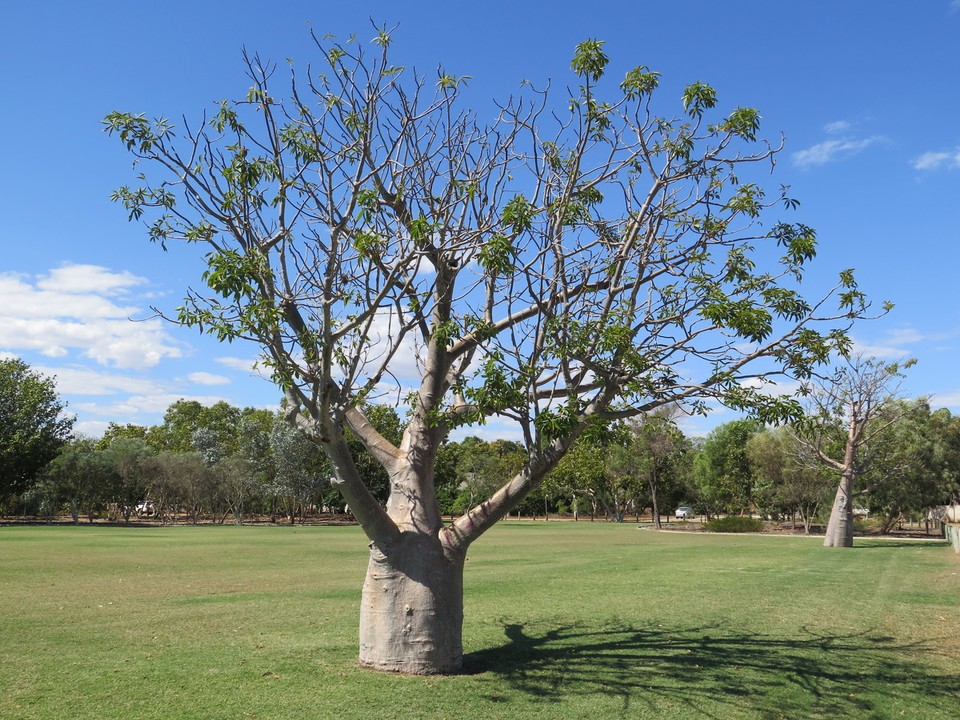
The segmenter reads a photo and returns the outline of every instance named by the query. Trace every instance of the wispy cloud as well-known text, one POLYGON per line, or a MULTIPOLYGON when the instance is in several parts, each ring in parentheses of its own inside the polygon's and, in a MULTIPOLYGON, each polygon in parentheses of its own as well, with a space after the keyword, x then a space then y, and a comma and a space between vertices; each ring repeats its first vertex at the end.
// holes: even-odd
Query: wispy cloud
POLYGON ((960 0, 951 0, 949 7, 950 12, 960 12, 960 0))
POLYGON ((840 120, 829 123, 823 127, 828 134, 837 134, 844 133, 850 130, 851 126, 850 122, 844 120, 840 120))
POLYGON ((823 131, 831 137, 808 148, 793 153, 792 158, 795 165, 801 168, 808 168, 834 162, 861 152, 871 146, 886 140, 883 136, 860 137, 855 134, 853 124, 845 120, 838 120, 828 123, 823 127, 823 131))
POLYGON ((809 167, 826 164, 861 151, 878 141, 878 138, 865 138, 857 140, 831 140, 820 143, 801 151, 794 153, 793 158, 795 164, 799 167, 809 167))
POLYGON ((954 328, 933 333, 925 333, 909 327, 889 329, 879 338, 868 341, 861 338, 853 338, 853 351, 859 354, 884 360, 898 360, 916 355, 919 345, 924 345, 924 352, 929 352, 932 346, 936 351, 935 343, 951 343, 956 338, 958 333, 954 328))
POLYGON ((256 359, 242 357, 228 356, 215 357, 216 362, 230 369, 257 374, 256 369, 256 359))
POLYGON ((842 139, 828 140, 797 152, 793 154, 793 161, 796 166, 806 168, 822 165, 859 153, 868 147, 883 140, 881 136, 856 139, 842 139))
POLYGON ((228 399, 224 397, 215 395, 195 395, 172 392, 165 392, 156 394, 138 395, 132 395, 115 401, 111 403, 75 403, 71 405, 71 409, 77 409, 89 414, 107 418, 111 420, 134 417, 152 416, 162 413, 178 400, 196 401, 203 405, 208 406, 228 399))
POLYGON ((180 391, 182 383, 133 375, 106 369, 102 370, 79 367, 59 367, 37 364, 32 368, 47 377, 55 378, 57 393, 70 398, 68 412, 78 413, 85 419, 74 428, 77 432, 89 436, 98 436, 102 434, 110 421, 152 424, 176 400, 195 400, 207 406, 227 398, 221 396, 201 393, 195 394, 180 391))
POLYGON ((46 276, 40 276, 36 283, 37 288, 51 293, 84 294, 94 294, 100 296, 113 296, 121 294, 132 288, 146 284, 147 280, 126 271, 113 271, 100 266, 85 264, 65 264, 48 272, 46 276))
POLYGON ((934 394, 930 396, 930 403, 932 407, 937 408, 943 407, 955 409, 960 407, 960 390, 939 394, 934 394))
POLYGON ((960 147, 952 151, 939 151, 927 152, 921 155, 912 162, 912 166, 915 170, 922 171, 933 171, 943 169, 960 169, 960 147))
POLYGON ((757 391, 760 395, 772 397, 785 396, 792 396, 797 394, 802 386, 801 382, 789 378, 771 379, 767 379, 753 378, 741 383, 741 386, 748 389, 757 391))
POLYGON ((880 360, 899 360, 909 356, 911 352, 898 344, 878 343, 863 343, 855 341, 853 344, 853 352, 864 357, 873 358, 880 360))
POLYGON ((130 318, 146 314, 129 292, 148 282, 127 272, 117 272, 94 265, 64 265, 44 275, 32 276, 15 273, 0 273, 0 349, 10 352, 34 351, 51 358, 65 358, 76 352, 103 366, 128 369, 147 369, 155 366, 165 358, 174 358, 183 356, 183 346, 174 340, 161 320, 153 318, 133 323, 130 318))
POLYGON ((169 391, 165 384, 152 379, 127 375, 110 371, 103 371, 73 367, 58 367, 37 365, 33 368, 47 377, 55 377, 58 392, 79 396, 106 396, 122 393, 145 395, 160 394, 169 391))
POLYGON ((205 372, 193 372, 188 375, 188 379, 195 384, 208 386, 227 385, 231 383, 230 379, 221 375, 205 372))
POLYGON ((267 381, 271 381, 271 371, 269 367, 263 363, 261 359, 253 357, 222 356, 214 358, 214 361, 220 365, 231 370, 242 372, 248 377, 255 377, 267 381))
POLYGON ((207 406, 227 398, 215 395, 178 392, 180 383, 124 374, 111 371, 80 368, 44 366, 37 365, 34 369, 46 376, 55 377, 57 392, 81 398, 90 397, 91 401, 79 400, 71 403, 70 409, 81 410, 86 413, 115 420, 121 418, 162 412, 179 399, 195 400, 207 406), (116 398, 111 401, 91 400, 105 396, 116 398))

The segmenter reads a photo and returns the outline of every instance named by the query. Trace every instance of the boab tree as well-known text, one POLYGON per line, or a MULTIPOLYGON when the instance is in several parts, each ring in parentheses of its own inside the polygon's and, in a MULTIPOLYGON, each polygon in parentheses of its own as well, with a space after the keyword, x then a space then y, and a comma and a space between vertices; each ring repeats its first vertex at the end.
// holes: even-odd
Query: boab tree
POLYGON ((562 109, 529 84, 484 126, 464 104, 464 79, 441 72, 431 79, 391 63, 387 31, 369 45, 314 37, 322 66, 292 71, 284 99, 272 88, 276 67, 246 55, 251 88, 243 101, 223 102, 198 126, 115 111, 105 119, 106 129, 161 177, 115 193, 134 219, 146 219, 151 238, 165 245, 177 239, 206 248, 205 290, 191 289, 175 320, 229 340, 244 338, 260 344, 276 381, 286 392, 288 417, 327 453, 341 492, 371 542, 360 620, 360 663, 373 668, 426 674, 455 671, 461 666, 462 572, 467 548, 530 492, 591 422, 627 418, 675 402, 695 411, 712 399, 779 417, 795 409, 795 402, 763 396, 743 380, 787 374, 803 376, 845 344, 847 324, 867 308, 850 272, 843 272, 833 290, 810 303, 797 286, 815 250, 815 232, 801 224, 760 224, 765 209, 794 204, 783 191, 769 197, 748 178, 780 149, 757 139, 760 115, 744 106, 710 120, 718 102, 713 88, 699 82, 686 87, 677 119, 656 115, 650 102, 660 77, 643 66, 629 71, 621 83, 606 83, 603 44, 593 40, 578 45, 571 67, 579 83, 562 109), (453 428, 480 424, 493 416, 516 422, 527 458, 520 472, 454 522, 444 525, 436 498, 433 467, 443 440, 453 428), (390 443, 370 424, 361 407, 392 389, 395 400, 403 387, 409 420, 399 444, 390 443), (390 475, 390 497, 383 508, 364 487, 345 439, 349 428, 390 475), (771 266, 757 269, 754 248, 771 266))
POLYGON ((821 463, 840 475, 825 534, 824 547, 853 547, 853 502, 856 497, 870 491, 870 487, 861 487, 860 479, 890 452, 897 424, 911 410, 909 405, 898 401, 898 393, 904 369, 910 367, 914 361, 886 363, 877 359, 856 355, 849 358, 833 375, 809 383, 807 389, 807 415, 796 427, 800 439, 821 463))

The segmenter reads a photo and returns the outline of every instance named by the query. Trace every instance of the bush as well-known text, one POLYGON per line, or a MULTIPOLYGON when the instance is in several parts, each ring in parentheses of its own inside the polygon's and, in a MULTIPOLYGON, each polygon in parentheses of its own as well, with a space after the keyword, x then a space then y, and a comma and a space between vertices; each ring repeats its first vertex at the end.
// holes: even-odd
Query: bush
POLYGON ((758 518, 739 516, 730 516, 722 518, 715 518, 708 521, 704 527, 711 532, 732 533, 759 532, 763 530, 763 522, 758 518))
POLYGON ((876 520, 859 518, 854 518, 853 522, 854 534, 873 534, 878 533, 880 528, 879 524, 876 520))

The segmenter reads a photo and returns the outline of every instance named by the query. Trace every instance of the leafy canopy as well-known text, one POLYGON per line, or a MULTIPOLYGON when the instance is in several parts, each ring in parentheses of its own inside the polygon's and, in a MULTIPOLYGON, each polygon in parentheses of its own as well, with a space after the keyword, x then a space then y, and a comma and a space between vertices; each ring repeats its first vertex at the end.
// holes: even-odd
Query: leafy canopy
POLYGON ((57 394, 54 380, 34 371, 21 359, 0 359, 0 500, 6 495, 24 491, 46 464, 52 460, 70 436, 74 418, 65 413, 65 405, 57 394))
POLYGON ((374 44, 315 37, 320 62, 303 70, 291 64, 285 97, 274 90, 276 66, 245 55, 251 87, 239 100, 219 102, 201 125, 121 112, 108 115, 104 126, 158 179, 120 188, 113 197, 164 246, 175 240, 203 246, 207 268, 173 319, 228 340, 254 340, 288 398, 290 417, 324 447, 357 508, 365 498, 343 434, 348 426, 386 469, 430 463, 449 430, 498 416, 516 421, 529 460, 512 485, 474 515, 472 528, 484 528, 531 489, 590 424, 629 418, 672 403, 702 413, 713 399, 776 421, 798 414, 796 400, 769 394, 764 384, 779 377, 809 377, 816 367, 849 349, 848 327, 869 308, 850 270, 843 270, 827 294, 809 300, 800 288, 817 246, 810 226, 767 215, 797 208, 786 187, 772 193, 757 181, 782 147, 759 139, 761 116, 753 108, 737 107, 724 115, 717 92, 703 81, 688 85, 677 108, 664 114, 653 103, 660 75, 641 64, 612 82, 604 43, 594 39, 578 44, 571 65, 575 87, 559 105, 551 92, 528 85, 484 124, 468 107, 466 78, 441 71, 435 81, 389 60, 389 32, 379 29, 374 44), (363 407, 371 401, 405 405, 408 419, 401 443, 389 442, 366 419, 363 407))

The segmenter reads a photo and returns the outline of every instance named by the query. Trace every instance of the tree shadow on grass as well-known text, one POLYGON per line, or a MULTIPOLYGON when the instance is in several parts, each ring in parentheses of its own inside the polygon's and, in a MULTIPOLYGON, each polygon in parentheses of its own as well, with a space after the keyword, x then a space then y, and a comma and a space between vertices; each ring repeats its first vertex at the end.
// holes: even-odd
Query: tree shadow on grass
POLYGON ((948 547, 949 543, 939 538, 926 538, 911 540, 888 540, 880 538, 875 538, 866 537, 854 539, 854 550, 897 548, 911 548, 915 549, 938 548, 943 548, 948 547))
POLYGON ((787 638, 750 634, 721 626, 673 629, 658 627, 638 628, 618 625, 597 629, 567 625, 550 627, 503 622, 507 643, 466 655, 464 665, 465 673, 495 675, 497 682, 543 702, 559 702, 573 694, 599 694, 619 697, 624 712, 642 705, 654 712, 683 705, 701 717, 714 718, 748 715, 763 718, 852 717, 864 719, 899 716, 905 706, 909 717, 937 717, 960 700, 960 668, 947 674, 923 661, 923 655, 938 649, 932 644, 900 644, 893 638, 867 632, 847 635, 827 634, 804 629, 798 637, 787 638))

